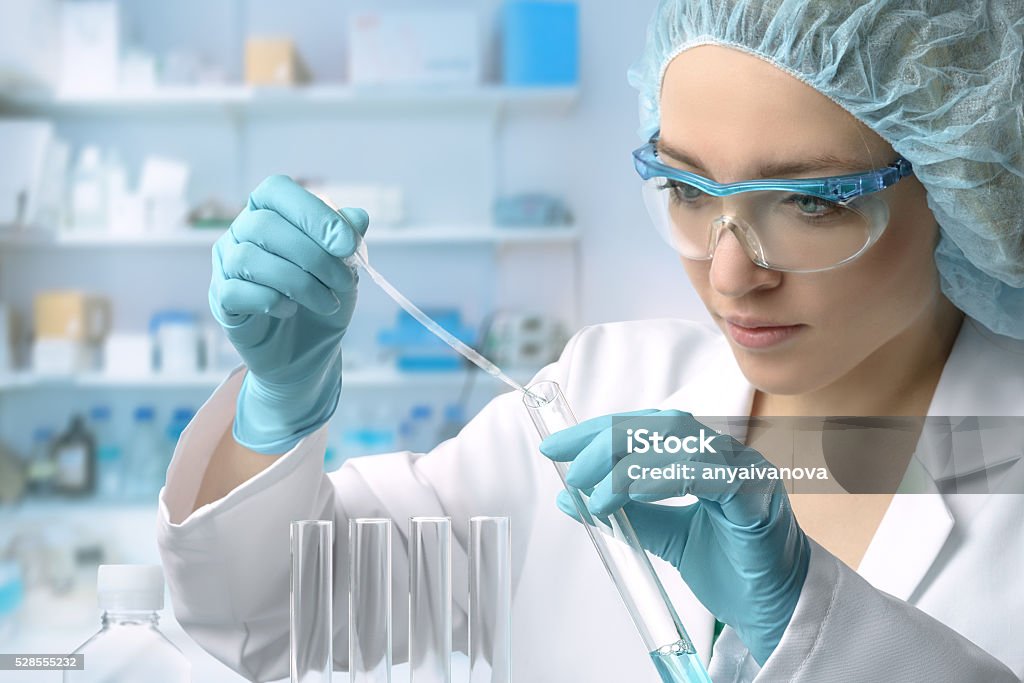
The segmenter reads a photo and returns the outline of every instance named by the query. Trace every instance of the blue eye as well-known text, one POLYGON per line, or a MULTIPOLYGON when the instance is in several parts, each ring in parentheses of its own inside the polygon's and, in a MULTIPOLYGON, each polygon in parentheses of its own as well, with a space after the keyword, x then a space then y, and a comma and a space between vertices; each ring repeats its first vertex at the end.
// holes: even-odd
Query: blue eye
POLYGON ((692 203, 707 195, 698 188, 688 184, 673 180, 665 179, 658 187, 659 190, 669 190, 674 201, 686 203, 692 203))
POLYGON ((787 200, 793 205, 803 214, 809 217, 823 217, 827 216, 841 208, 836 204, 827 200, 811 195, 793 195, 787 200))

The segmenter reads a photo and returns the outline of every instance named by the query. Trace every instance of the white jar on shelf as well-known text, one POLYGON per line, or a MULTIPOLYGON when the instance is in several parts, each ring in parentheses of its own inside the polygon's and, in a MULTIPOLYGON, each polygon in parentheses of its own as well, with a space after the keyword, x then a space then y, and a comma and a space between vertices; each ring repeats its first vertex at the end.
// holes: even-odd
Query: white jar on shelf
POLYGON ((195 314, 187 311, 166 310, 157 312, 151 319, 150 327, 155 343, 157 372, 167 374, 196 374, 200 368, 200 338, 198 322, 195 314))

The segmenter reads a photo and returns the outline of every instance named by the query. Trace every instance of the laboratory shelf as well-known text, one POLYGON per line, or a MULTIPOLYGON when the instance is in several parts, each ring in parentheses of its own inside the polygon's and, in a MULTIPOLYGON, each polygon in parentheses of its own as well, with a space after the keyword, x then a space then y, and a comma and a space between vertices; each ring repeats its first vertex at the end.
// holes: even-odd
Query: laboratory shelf
MULTIPOLYGON (((144 389, 151 390, 194 389, 212 390, 226 378, 230 370, 211 372, 203 372, 185 375, 164 375, 156 373, 145 375, 122 375, 98 373, 86 373, 70 376, 55 376, 41 375, 28 371, 17 372, 0 375, 0 393, 34 389, 144 389)), ((468 373, 478 371, 428 372, 402 372, 390 367, 345 369, 343 382, 345 389, 364 388, 459 388, 467 379, 468 373)), ((521 383, 529 380, 537 370, 533 368, 513 368, 508 374, 521 383)), ((495 384, 496 389, 501 389, 501 385, 495 384)))
POLYGON ((40 498, 30 496, 14 504, 0 504, 0 517, 8 521, 19 519, 29 519, 54 515, 74 515, 83 513, 114 514, 137 513, 153 517, 157 514, 156 500, 122 500, 112 500, 94 496, 74 498, 57 496, 40 498))
POLYGON ((320 84, 303 86, 259 87, 240 85, 219 85, 178 87, 162 86, 157 88, 82 95, 54 93, 36 90, 10 93, 0 96, 0 108, 8 112, 51 115, 123 114, 136 115, 216 114, 249 115, 278 114, 389 114, 401 116, 417 116, 427 112, 451 113, 469 111, 547 113, 558 114, 568 112, 579 98, 578 87, 515 87, 495 85, 439 87, 362 87, 343 85, 320 84))
MULTIPOLYGON (((369 245, 466 245, 567 244, 576 242, 580 235, 577 227, 511 227, 435 226, 422 225, 371 230, 366 238, 369 245)), ((157 248, 192 247, 209 248, 224 232, 220 229, 184 229, 174 232, 132 235, 121 235, 103 232, 55 233, 39 229, 17 231, 0 229, 0 247, 25 249, 42 248, 107 248, 112 247, 157 248)))

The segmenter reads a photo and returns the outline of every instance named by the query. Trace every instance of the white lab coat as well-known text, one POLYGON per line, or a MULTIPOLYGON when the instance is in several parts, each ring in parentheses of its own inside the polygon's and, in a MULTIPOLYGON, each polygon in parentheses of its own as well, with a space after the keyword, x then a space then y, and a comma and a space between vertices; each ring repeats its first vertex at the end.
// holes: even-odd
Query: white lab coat
MULTIPOLYGON (((455 437, 425 455, 404 452, 353 459, 328 476, 321 472, 327 432, 315 432, 267 469, 220 500, 190 514, 208 458, 232 420, 243 371, 235 371, 209 399, 180 439, 161 495, 158 539, 178 621, 206 650, 253 681, 287 676, 288 624, 288 521, 309 518, 331 519, 343 539, 349 518, 386 516, 395 519, 394 596, 407 591, 407 518, 416 515, 451 516, 454 528, 455 646, 465 643, 467 525, 472 515, 510 515, 514 538, 513 677, 522 683, 658 681, 653 666, 584 532, 553 505, 561 483, 549 462, 537 452, 538 438, 515 392, 496 397, 455 437)), ((1018 494, 897 494, 856 573, 814 544, 808 576, 790 624, 774 654, 760 671, 729 627, 715 643, 711 672, 716 683, 739 681, 1003 682, 1024 677, 1024 496, 1018 494)), ((575 335, 560 359, 537 376, 559 381, 579 418, 649 407, 676 407, 700 416, 748 415, 753 394, 719 331, 682 320, 658 320, 593 326, 575 335)), ((1024 343, 990 333, 969 319, 963 324, 932 401, 930 415, 1024 415, 1024 343)), ((714 621, 670 566, 655 559, 658 570, 700 654, 709 657, 714 621)), ((335 658, 338 669, 346 667, 347 572, 346 543, 336 543, 335 658)), ((1024 480, 1023 441, 997 462, 1005 490, 1021 491, 1024 480)), ((407 601, 394 599, 394 641, 397 659, 406 651, 407 601)))

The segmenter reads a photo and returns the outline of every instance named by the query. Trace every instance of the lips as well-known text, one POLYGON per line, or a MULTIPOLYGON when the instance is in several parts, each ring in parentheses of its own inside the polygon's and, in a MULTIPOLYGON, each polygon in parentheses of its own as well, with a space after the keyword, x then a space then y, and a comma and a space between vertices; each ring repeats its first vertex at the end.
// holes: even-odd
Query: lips
POLYGON ((728 332, 733 341, 741 346, 752 349, 763 349, 778 345, 791 339, 807 326, 802 324, 787 324, 764 320, 742 317, 722 317, 728 332))

